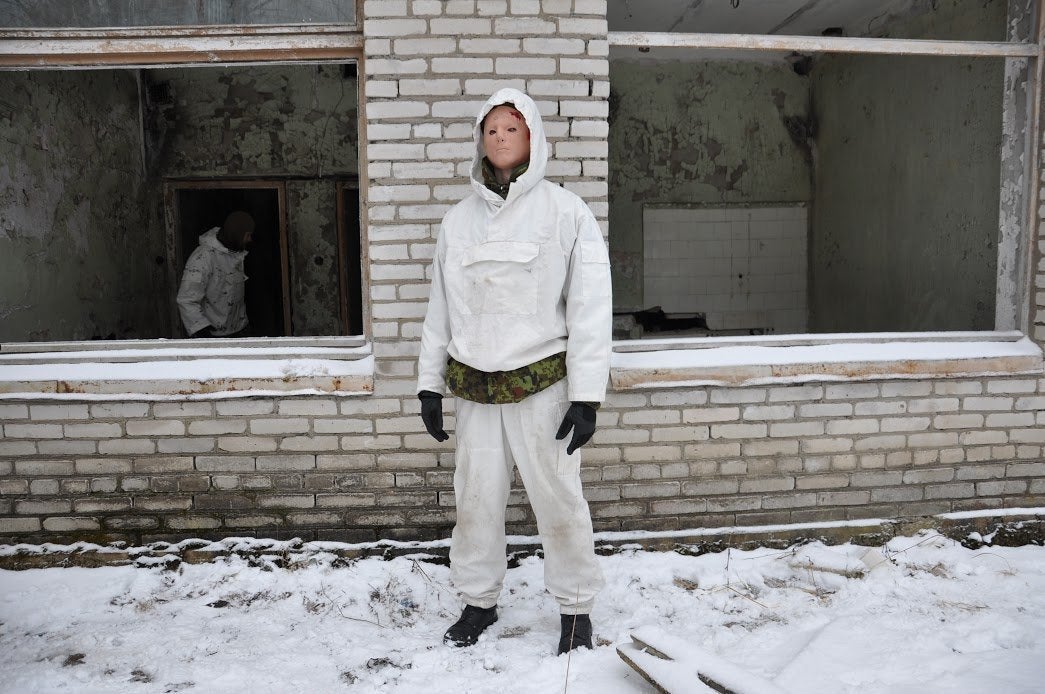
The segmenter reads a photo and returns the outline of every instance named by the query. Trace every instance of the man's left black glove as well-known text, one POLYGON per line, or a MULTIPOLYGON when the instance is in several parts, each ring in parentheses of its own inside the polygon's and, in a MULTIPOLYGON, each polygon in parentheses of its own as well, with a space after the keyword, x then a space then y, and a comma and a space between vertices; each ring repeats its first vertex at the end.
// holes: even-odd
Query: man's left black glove
POLYGON ((556 440, 563 440, 573 428, 573 435, 567 448, 567 454, 573 454, 575 450, 584 445, 592 438, 596 427, 596 409, 590 405, 580 402, 572 402, 567 411, 556 435, 556 440))
POLYGON ((424 424, 429 434, 439 442, 446 441, 449 437, 443 428, 442 395, 434 392, 425 390, 418 393, 421 405, 421 416, 424 424))

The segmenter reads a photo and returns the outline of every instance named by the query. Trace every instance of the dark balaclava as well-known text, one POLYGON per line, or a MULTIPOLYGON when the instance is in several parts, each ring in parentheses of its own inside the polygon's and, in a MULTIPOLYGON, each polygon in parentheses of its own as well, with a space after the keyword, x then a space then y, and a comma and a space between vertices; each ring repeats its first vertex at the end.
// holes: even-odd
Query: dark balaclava
POLYGON ((235 251, 245 250, 247 234, 254 231, 256 225, 250 214, 244 211, 234 211, 228 215, 218 235, 219 241, 229 249, 235 251))

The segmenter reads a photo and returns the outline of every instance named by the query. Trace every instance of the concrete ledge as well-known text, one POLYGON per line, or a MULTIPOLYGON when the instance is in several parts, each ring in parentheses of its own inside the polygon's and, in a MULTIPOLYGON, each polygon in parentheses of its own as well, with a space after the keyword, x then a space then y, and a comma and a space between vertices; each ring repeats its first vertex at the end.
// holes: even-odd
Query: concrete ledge
MULTIPOLYGON (((697 555, 733 548, 777 547, 782 549, 797 544, 819 541, 829 545, 851 543, 869 546, 880 546, 894 537, 911 535, 930 529, 971 548, 993 545, 1012 546, 1045 544, 1045 507, 946 514, 914 518, 878 519, 771 526, 750 526, 662 532, 596 533, 596 552, 605 555, 627 550, 668 551, 697 555)), ((449 540, 406 542, 386 540, 370 543, 303 542, 299 539, 284 541, 250 538, 228 538, 220 541, 186 540, 176 544, 158 543, 143 547, 102 546, 86 543, 67 545, 0 545, 0 569, 13 570, 77 566, 86 567, 133 565, 143 568, 172 567, 182 562, 194 564, 205 563, 232 556, 267 562, 283 568, 308 562, 315 555, 332 555, 338 560, 378 557, 416 556, 439 563, 448 562, 449 540)), ((540 551, 540 538, 511 536, 508 549, 511 564, 540 551)))
POLYGON ((371 394, 374 388, 374 361, 369 344, 357 337, 343 338, 288 338, 229 340, 172 340, 69 343, 21 343, 0 345, 0 398, 93 399, 185 399, 266 395, 371 394))
POLYGON ((611 383, 615 390, 712 386, 746 386, 813 382, 1040 375, 1045 367, 1041 347, 1019 332, 970 332, 966 333, 884 333, 735 338, 681 338, 673 340, 639 340, 615 342, 611 363, 611 383))

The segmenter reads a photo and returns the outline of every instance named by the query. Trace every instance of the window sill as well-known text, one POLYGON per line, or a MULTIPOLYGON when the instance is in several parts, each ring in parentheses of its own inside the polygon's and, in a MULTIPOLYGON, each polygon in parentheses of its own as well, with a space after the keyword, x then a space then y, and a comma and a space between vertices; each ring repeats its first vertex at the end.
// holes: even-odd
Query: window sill
POLYGON ((615 390, 704 386, 746 386, 819 382, 1027 375, 1043 375, 1042 348, 1018 331, 1006 332, 898 333, 837 334, 638 340, 615 341, 611 361, 611 384, 615 390))
POLYGON ((113 400, 124 399, 198 399, 259 396, 330 395, 345 396, 370 395, 373 391, 374 360, 370 344, 360 337, 326 337, 318 338, 259 338, 232 340, 159 340, 51 343, 8 343, 0 345, 0 399, 53 398, 113 400))

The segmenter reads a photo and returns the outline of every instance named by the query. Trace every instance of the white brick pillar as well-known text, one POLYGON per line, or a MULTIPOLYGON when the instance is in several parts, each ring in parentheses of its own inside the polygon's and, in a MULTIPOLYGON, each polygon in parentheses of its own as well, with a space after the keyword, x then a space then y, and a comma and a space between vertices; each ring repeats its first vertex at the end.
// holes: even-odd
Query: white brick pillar
MULTIPOLYGON (((589 204, 606 232, 607 188, 608 43, 605 0, 366 0, 363 7, 365 58, 363 64, 367 183, 365 191, 372 327, 377 366, 376 393, 412 399, 419 334, 428 295, 428 268, 442 215, 470 191, 467 178, 473 151, 472 134, 473 119, 486 98, 498 88, 510 86, 527 92, 536 101, 544 119, 552 155, 546 178, 579 194, 589 204)), ((413 408, 405 404, 403 415, 413 414, 413 408)), ((423 438, 407 436, 406 441, 423 442, 423 438)))

